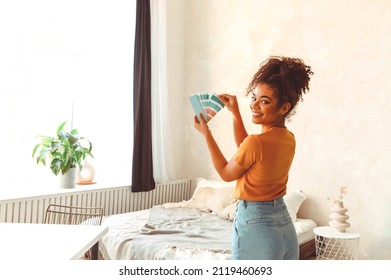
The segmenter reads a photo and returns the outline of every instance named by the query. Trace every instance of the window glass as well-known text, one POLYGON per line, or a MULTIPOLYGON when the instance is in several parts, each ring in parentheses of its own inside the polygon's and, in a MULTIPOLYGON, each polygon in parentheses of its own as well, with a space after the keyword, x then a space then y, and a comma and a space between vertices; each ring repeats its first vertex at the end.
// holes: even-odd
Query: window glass
POLYGON ((40 0, 30 0, 0 1, 0 105, 1 151, 0 170, 1 177, 0 200, 3 194, 34 188, 55 187, 57 178, 52 174, 48 166, 37 165, 32 157, 32 150, 37 141, 36 136, 41 134, 54 135, 57 127, 64 121, 68 121, 67 128, 76 128, 82 136, 92 141, 94 158, 90 160, 96 170, 96 180, 102 184, 130 184, 131 178, 133 115, 132 93, 134 33, 136 0, 119 0, 115 1, 103 0, 52 0, 48 1, 40 0))

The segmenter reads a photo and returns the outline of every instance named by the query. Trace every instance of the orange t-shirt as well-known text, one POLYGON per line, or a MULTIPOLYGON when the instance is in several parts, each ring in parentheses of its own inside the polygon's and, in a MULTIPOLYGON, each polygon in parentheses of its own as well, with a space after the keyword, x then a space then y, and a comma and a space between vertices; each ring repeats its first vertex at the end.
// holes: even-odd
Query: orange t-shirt
POLYGON ((288 175, 294 156, 296 143, 294 135, 286 128, 274 127, 264 133, 256 135, 248 135, 241 144, 235 156, 236 163, 248 170, 236 181, 235 198, 251 201, 260 201, 273 200, 286 194, 286 187, 288 179, 288 175))

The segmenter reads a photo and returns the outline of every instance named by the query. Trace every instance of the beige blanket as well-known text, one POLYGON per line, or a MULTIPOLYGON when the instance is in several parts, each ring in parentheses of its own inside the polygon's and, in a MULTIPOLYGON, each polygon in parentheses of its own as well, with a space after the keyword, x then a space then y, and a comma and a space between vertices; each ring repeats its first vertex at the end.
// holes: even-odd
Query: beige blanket
POLYGON ((150 210, 150 216, 148 221, 142 229, 140 233, 134 236, 131 248, 135 255, 135 259, 145 260, 150 259, 166 258, 165 254, 171 251, 180 251, 190 253, 198 253, 202 251, 213 253, 230 254, 231 246, 231 229, 232 223, 217 216, 199 211, 195 209, 181 208, 171 208, 155 207, 150 210))

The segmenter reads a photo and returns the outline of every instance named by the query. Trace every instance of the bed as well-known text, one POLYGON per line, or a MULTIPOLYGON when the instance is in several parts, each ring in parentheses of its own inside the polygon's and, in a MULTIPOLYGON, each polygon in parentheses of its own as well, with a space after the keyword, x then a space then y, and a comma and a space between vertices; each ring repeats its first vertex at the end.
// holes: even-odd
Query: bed
MULTIPOLYGON (((109 231, 100 242, 100 250, 104 259, 121 260, 229 260, 231 249, 231 233, 232 223, 236 210, 236 201, 233 197, 234 183, 229 183, 198 178, 196 188, 190 200, 174 203, 167 203, 143 210, 107 216, 103 217, 102 224, 109 227, 109 231)), ((314 220, 297 217, 297 213, 302 203, 306 197, 300 190, 289 190, 284 198, 290 215, 294 223, 300 246, 300 259, 308 259, 314 257, 315 249, 313 229, 317 226, 314 220)))

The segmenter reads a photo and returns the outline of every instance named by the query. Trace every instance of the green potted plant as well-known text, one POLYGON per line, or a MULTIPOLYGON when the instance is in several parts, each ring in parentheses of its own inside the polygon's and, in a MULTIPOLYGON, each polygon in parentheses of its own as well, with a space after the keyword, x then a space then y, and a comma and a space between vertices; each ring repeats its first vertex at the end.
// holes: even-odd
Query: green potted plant
POLYGON ((65 120, 57 129, 55 137, 41 135, 36 137, 40 138, 40 143, 36 144, 33 150, 32 156, 36 159, 37 164, 42 163, 45 167, 48 159, 50 160, 50 170, 57 176, 58 174, 71 178, 65 178, 63 179, 69 182, 60 184, 65 188, 72 188, 75 186, 76 178, 76 170, 78 167, 81 172, 83 161, 87 155, 93 157, 92 152, 92 145, 90 141, 84 137, 80 137, 77 130, 73 129, 69 132, 63 131, 67 122, 65 120))

